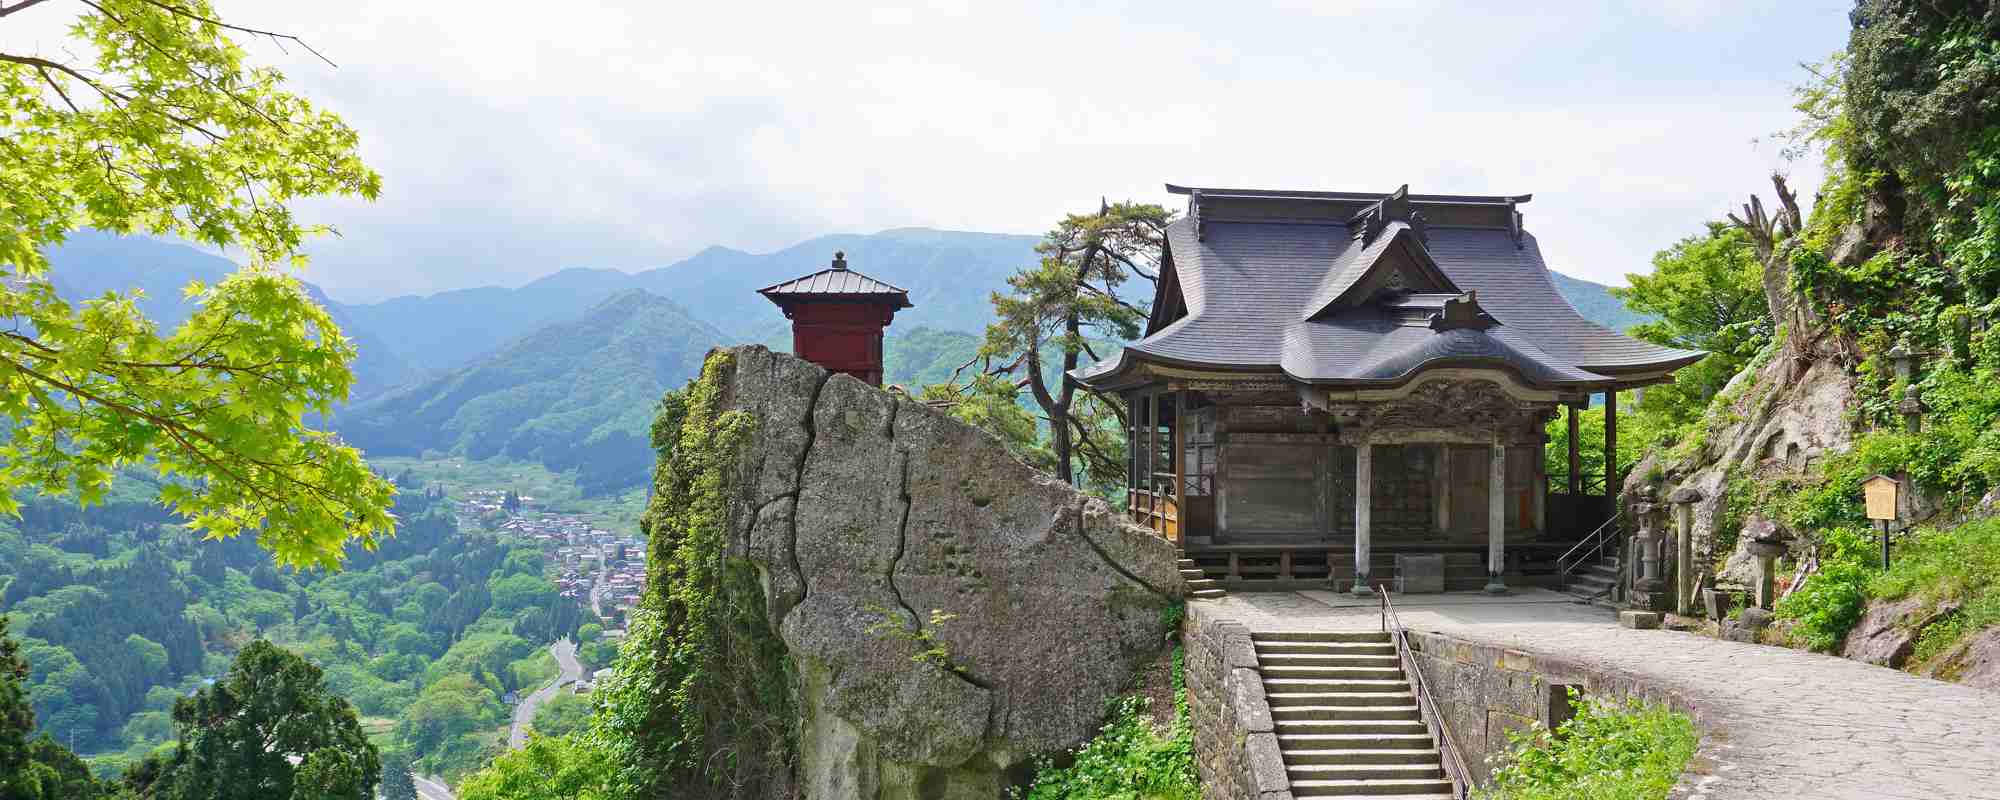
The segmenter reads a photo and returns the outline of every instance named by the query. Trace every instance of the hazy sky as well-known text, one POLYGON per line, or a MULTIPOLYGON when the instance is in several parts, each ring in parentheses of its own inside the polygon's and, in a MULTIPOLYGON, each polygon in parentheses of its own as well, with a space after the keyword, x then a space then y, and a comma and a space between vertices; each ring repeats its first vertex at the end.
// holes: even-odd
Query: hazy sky
POLYGON ((363 153, 386 179, 379 202, 312 202, 300 215, 340 226, 344 237, 315 243, 309 277, 346 300, 485 284, 515 285, 566 266, 650 269, 714 244, 765 252, 815 235, 910 226, 1038 234, 1064 212, 1091 208, 1099 196, 1176 204, 1160 184, 1387 191, 1408 182, 1416 193, 1535 193, 1524 213, 1556 269, 1607 283, 1644 268, 1651 253, 1761 190, 1773 168, 1816 186, 1817 164, 1785 164, 1765 136, 1792 123, 1789 92, 1803 70, 1845 43, 1847 2, 1492 3, 1473 5, 1385 2, 944 3, 891 10, 829 2, 526 3, 461 0, 217 0, 232 22, 298 32, 340 67, 245 42, 258 58, 283 65, 299 90, 342 114, 363 134, 363 153))

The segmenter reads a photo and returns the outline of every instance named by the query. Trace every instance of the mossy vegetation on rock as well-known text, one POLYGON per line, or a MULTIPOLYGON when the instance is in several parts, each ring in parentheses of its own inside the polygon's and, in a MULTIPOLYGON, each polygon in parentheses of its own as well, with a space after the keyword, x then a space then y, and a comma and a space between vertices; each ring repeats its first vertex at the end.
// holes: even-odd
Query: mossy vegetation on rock
POLYGON ((600 692, 601 709, 591 736, 597 744, 613 753, 626 788, 639 797, 783 797, 795 795, 798 717, 794 666, 768 623, 763 590, 753 564, 727 547, 730 503, 739 454, 757 422, 744 412, 725 409, 724 382, 733 360, 726 351, 710 357, 699 380, 663 400, 651 434, 659 454, 653 498, 641 525, 648 535, 651 576, 611 679, 600 692))

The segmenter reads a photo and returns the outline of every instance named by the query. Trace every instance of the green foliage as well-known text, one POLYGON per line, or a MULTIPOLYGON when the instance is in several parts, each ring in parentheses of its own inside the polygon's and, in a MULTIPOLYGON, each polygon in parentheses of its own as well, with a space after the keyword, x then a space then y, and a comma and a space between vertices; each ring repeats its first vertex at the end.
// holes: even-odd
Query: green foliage
POLYGON ((923 663, 951 672, 962 673, 962 668, 953 662, 948 647, 934 632, 957 617, 940 609, 932 609, 928 621, 916 619, 906 620, 900 612, 880 607, 869 607, 866 611, 877 616, 877 620, 864 631, 872 636, 906 641, 916 646, 917 652, 910 657, 913 662, 923 663))
POLYGON ((1632 327, 1629 332, 1637 338, 1668 346, 1706 350, 1711 354, 1695 367, 1677 373, 1674 385, 1698 399, 1687 411, 1697 413, 1733 375, 1773 338, 1774 324, 1762 288, 1763 267, 1749 238, 1741 229, 1719 222, 1710 222, 1704 234, 1688 237, 1652 257, 1652 273, 1626 275, 1631 286, 1609 290, 1634 311, 1655 315, 1657 319, 1632 327))
POLYGON ((1828 653, 1837 649, 1865 611, 1867 585, 1872 576, 1870 569, 1856 562, 1844 560, 1828 560, 1797 589, 1778 603, 1776 610, 1778 616, 1798 621, 1792 632, 1814 650, 1828 653))
MULTIPOLYGON (((7 119, 0 178, 9 198, 0 213, 0 312, 12 330, 0 338, 0 409, 12 432, 0 449, 0 511, 16 511, 15 492, 27 490, 100 502, 120 467, 138 465, 162 476, 157 498, 212 538, 251 532, 285 564, 338 565, 351 538, 370 548, 392 530, 392 487, 365 468, 358 451, 307 425, 306 413, 327 414, 351 389, 353 346, 285 268, 302 262, 301 241, 321 229, 296 223, 286 206, 295 199, 330 194, 375 197, 381 180, 357 158, 357 135, 336 117, 285 91, 277 70, 248 68, 208 1, 103 0, 81 9, 68 39, 49 53, 0 52, 0 119, 7 119), (179 328, 163 335, 130 295, 111 292, 74 306, 59 297, 43 251, 79 228, 172 235, 249 252, 253 264, 211 286, 192 282, 184 291, 199 307, 179 328)), ((56 13, 51 6, 11 12, 56 13)))
POLYGON ((1495 768, 1491 786, 1476 793, 1483 800, 1661 800, 1667 796, 1696 750, 1697 732, 1688 716, 1630 698, 1621 702, 1594 698, 1584 699, 1571 689, 1572 702, 1581 702, 1577 714, 1552 733, 1539 727, 1509 734, 1510 750, 1495 768))
POLYGON ((173 714, 179 745, 139 792, 144 796, 173 800, 288 798, 295 800, 371 800, 382 766, 376 749, 363 734, 353 707, 326 688, 322 671, 295 654, 260 639, 243 648, 227 675, 218 683, 176 703, 173 714))
POLYGON ((593 711, 592 703, 584 697, 568 692, 559 692, 539 708, 532 722, 532 730, 541 736, 558 737, 585 731, 589 726, 593 711))
POLYGON ((568 800, 615 800, 623 797, 617 766, 607 753, 587 738, 579 735, 552 736, 531 734, 526 747, 500 755, 484 769, 466 779, 457 789, 459 800, 544 800, 548 798, 564 798, 568 800))
POLYGON ((641 525, 649 537, 648 582, 611 675, 594 695, 601 706, 589 738, 616 765, 621 790, 637 796, 715 796, 726 792, 741 796, 774 796, 787 790, 797 758, 798 699, 793 696, 795 669, 782 643, 769 628, 763 590, 752 564, 725 555, 726 519, 736 455, 754 421, 742 412, 721 410, 722 374, 731 366, 728 352, 712 354, 699 380, 662 401, 652 436, 659 449, 653 500, 641 525))
POLYGON ((1164 734, 1155 728, 1149 712, 1149 698, 1135 694, 1112 702, 1108 721, 1097 736, 1073 753, 1073 761, 1066 767, 1057 767, 1051 758, 1038 759, 1035 777, 1025 793, 1016 791, 1012 796, 1020 800, 1067 800, 1071 798, 1101 798, 1105 800, 1199 800, 1201 793, 1194 760, 1192 724, 1188 715, 1181 651, 1175 649, 1171 679, 1176 707, 1173 723, 1164 734))
POLYGON ((411 769, 411 764, 407 754, 394 750, 383 753, 382 779, 379 789, 381 800, 420 800, 411 769))

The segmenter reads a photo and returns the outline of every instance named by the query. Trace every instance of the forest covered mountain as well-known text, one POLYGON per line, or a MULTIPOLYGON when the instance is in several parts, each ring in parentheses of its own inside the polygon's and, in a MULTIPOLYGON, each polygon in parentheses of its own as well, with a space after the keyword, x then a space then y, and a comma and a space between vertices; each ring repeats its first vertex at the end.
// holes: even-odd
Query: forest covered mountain
POLYGON ((589 494, 636 486, 649 474, 652 456, 647 431, 660 395, 697 375, 706 351, 724 342, 724 335, 670 300, 637 289, 613 295, 578 318, 544 327, 471 366, 353 406, 338 417, 335 427, 351 442, 371 454, 416 456, 430 452, 482 459, 500 457, 539 462, 555 471, 577 469, 579 485, 589 494))

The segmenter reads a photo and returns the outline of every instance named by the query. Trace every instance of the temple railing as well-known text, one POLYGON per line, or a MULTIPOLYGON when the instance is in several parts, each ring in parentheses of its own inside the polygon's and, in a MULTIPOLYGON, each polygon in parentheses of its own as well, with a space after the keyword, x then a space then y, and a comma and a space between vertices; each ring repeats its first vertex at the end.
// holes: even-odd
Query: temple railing
POLYGON ((1407 632, 1397 615, 1386 588, 1378 585, 1375 589, 1381 603, 1381 630, 1390 634, 1400 663, 1416 698, 1421 718, 1432 738, 1438 745, 1441 763, 1453 788, 1452 795, 1455 800, 1467 800, 1473 785, 1471 773, 1452 737, 1450 728, 1436 705, 1423 674, 1421 666, 1414 657, 1408 642, 1407 632))
POLYGON ((1568 587, 1572 573, 1615 552, 1618 544, 1618 516, 1614 514, 1604 523, 1580 540, 1557 559, 1557 568, 1562 587, 1568 587))
POLYGON ((1128 490, 1127 509, 1129 517, 1134 523, 1151 529, 1165 538, 1178 544, 1181 540, 1180 516, 1178 504, 1171 492, 1156 492, 1136 488, 1128 490))

